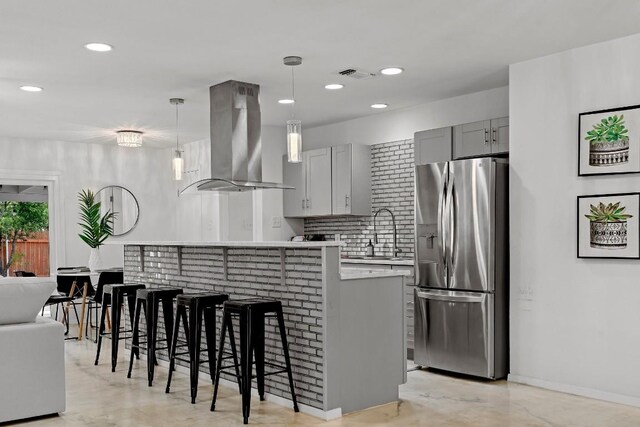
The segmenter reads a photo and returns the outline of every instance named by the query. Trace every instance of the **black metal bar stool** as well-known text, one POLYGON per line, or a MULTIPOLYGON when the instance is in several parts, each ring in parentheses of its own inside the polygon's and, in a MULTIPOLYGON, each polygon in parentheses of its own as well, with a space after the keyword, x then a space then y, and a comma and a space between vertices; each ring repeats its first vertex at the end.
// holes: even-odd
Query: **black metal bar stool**
MULTIPOLYGON (((299 412, 295 393, 281 301, 262 299, 228 300, 223 305, 223 320, 219 345, 211 412, 215 409, 220 373, 233 366, 222 367, 222 359, 226 332, 232 337, 233 332, 230 326, 232 322, 232 316, 239 316, 241 349, 240 353, 242 406, 243 421, 246 425, 250 414, 251 380, 256 377, 260 400, 264 400, 264 380, 265 376, 287 372, 292 399, 295 412, 299 412), (265 320, 270 317, 277 319, 285 361, 285 367, 265 361, 264 353, 265 341, 265 320), (252 375, 253 356, 255 352, 256 376, 252 375), (279 369, 272 372, 265 373, 265 365, 279 369)), ((231 339, 229 344, 233 346, 231 339)))
POLYGON ((173 302, 177 296, 183 293, 182 288, 168 287, 163 288, 145 289, 141 289, 136 292, 136 298, 135 313, 133 323, 133 336, 132 349, 127 377, 131 378, 134 356, 134 350, 139 350, 142 344, 146 344, 147 356, 147 363, 148 385, 152 386, 154 375, 155 365, 157 365, 156 350, 165 350, 169 351, 172 340, 173 322, 173 302), (156 348, 157 335, 158 317, 160 305, 162 305, 165 332, 167 347, 156 348), (143 308, 145 312, 146 335, 141 337, 139 331, 140 315, 143 308), (140 342, 140 338, 146 338, 146 342, 140 342))
MULTIPOLYGON (((195 403, 197 393, 199 370, 200 364, 208 363, 212 382, 213 384, 215 371, 216 321, 216 309, 230 298, 225 294, 203 294, 178 295, 176 299, 177 306, 172 338, 170 357, 170 365, 166 389, 166 393, 169 393, 176 359, 190 364, 190 379, 191 403, 195 403), (179 344, 178 336, 181 320, 184 328, 186 340, 179 344), (203 319, 205 326, 206 349, 201 349, 201 340, 203 319), (209 359, 201 361, 200 356, 205 350, 209 359), (187 347, 187 351, 178 352, 178 348, 187 347), (188 354, 189 360, 179 357, 188 354)), ((234 354, 236 364, 238 357, 234 354)))
MULTIPOLYGON (((118 349, 120 338, 125 339, 131 338, 133 335, 126 335, 121 337, 120 334, 125 334, 133 332, 133 318, 136 291, 146 288, 144 284, 113 284, 103 286, 101 313, 98 334, 98 342, 95 363, 93 364, 98 365, 103 338, 111 338, 111 358, 112 372, 115 372, 117 364, 118 349), (128 305, 130 322, 131 320, 132 329, 128 330, 126 327, 126 320, 124 327, 120 329, 121 310, 126 298, 128 305), (105 322, 107 311, 110 306, 111 317, 111 333, 105 333, 105 322)), ((136 358, 140 354, 136 351, 136 358)))

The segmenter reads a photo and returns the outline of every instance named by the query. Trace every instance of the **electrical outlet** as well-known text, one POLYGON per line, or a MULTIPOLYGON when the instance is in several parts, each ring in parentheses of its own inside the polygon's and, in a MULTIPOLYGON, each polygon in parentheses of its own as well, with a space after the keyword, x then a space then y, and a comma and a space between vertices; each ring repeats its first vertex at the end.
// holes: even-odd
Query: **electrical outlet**
POLYGON ((252 225, 252 221, 247 219, 245 219, 243 223, 244 229, 247 230, 252 230, 253 226, 252 225))
POLYGON ((272 228, 281 228, 281 217, 277 216, 273 216, 275 217, 272 217, 272 228))

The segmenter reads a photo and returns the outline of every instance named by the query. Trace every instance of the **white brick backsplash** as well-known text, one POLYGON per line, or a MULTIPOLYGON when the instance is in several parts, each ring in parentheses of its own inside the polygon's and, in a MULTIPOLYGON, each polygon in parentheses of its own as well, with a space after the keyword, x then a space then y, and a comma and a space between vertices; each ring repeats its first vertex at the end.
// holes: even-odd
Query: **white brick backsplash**
MULTIPOLYGON (((346 244, 342 251, 344 255, 361 256, 366 255, 366 246, 369 240, 373 240, 373 214, 379 209, 388 207, 395 215, 398 234, 398 246, 401 250, 400 257, 412 257, 414 250, 414 159, 413 139, 373 145, 371 147, 372 198, 372 216, 350 216, 315 218, 306 218, 304 224, 305 234, 325 234, 330 241, 337 233, 346 244)), ((388 213, 384 212, 378 215, 378 233, 379 243, 375 248, 377 255, 391 256, 393 239, 391 218, 388 213)))

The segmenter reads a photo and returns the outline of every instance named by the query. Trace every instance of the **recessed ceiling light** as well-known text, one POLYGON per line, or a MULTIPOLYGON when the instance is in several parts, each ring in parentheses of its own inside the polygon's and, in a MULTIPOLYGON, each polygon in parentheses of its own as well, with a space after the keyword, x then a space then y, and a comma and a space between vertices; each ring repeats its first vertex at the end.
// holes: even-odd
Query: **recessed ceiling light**
POLYGON ((397 67, 389 67, 381 70, 380 71, 381 74, 386 75, 397 75, 403 72, 404 70, 403 68, 397 67))
POLYGON ((101 52, 107 52, 112 50, 113 48, 112 46, 107 44, 101 43, 96 43, 95 42, 91 43, 85 44, 85 48, 92 51, 101 52))
POLYGON ((35 86, 25 85, 21 86, 20 85, 20 89, 24 91, 31 92, 40 92, 44 89, 43 88, 35 86))
POLYGON ((325 85, 325 89, 332 90, 336 90, 341 89, 345 86, 343 84, 335 83, 331 84, 329 84, 325 85))
POLYGON ((281 104, 293 104, 295 101, 292 99, 281 99, 277 101, 281 104))
POLYGON ((388 104, 382 103, 376 103, 371 105, 371 108, 378 109, 383 109, 388 107, 388 104))

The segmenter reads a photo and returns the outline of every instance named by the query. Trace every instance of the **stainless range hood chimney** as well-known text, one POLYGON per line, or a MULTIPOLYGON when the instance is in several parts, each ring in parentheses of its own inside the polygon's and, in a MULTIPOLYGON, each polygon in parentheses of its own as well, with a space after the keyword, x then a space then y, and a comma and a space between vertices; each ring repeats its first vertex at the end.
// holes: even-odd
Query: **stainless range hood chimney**
POLYGON ((260 89, 259 85, 232 80, 210 87, 210 96, 211 178, 199 181, 186 188, 183 192, 196 185, 197 190, 220 191, 245 191, 259 189, 293 189, 281 184, 262 181, 262 163, 261 118, 259 95, 260 89))

